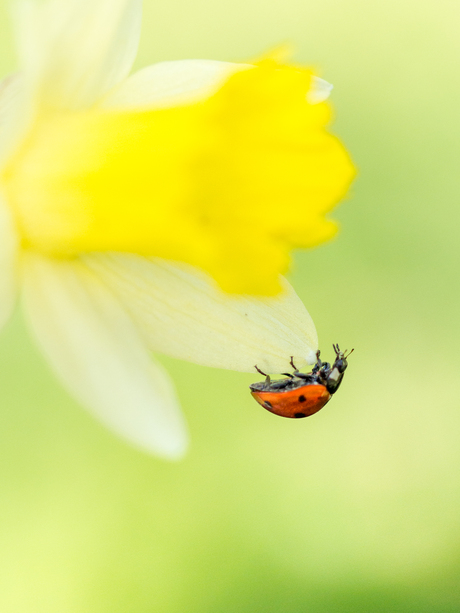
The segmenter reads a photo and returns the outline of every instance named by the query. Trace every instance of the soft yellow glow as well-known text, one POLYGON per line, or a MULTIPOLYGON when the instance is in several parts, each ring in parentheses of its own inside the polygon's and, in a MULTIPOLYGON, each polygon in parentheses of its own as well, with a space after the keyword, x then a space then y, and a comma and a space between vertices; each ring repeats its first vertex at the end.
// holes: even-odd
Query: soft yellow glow
POLYGON ((2 176, 9 200, 14 209, 25 246, 53 256, 68 257, 84 252, 103 251, 131 252, 187 262, 207 270, 229 292, 270 295, 280 291, 278 276, 289 268, 289 251, 295 247, 312 247, 332 237, 337 227, 324 216, 344 194, 353 176, 353 168, 343 146, 324 129, 331 116, 327 103, 312 105, 305 99, 311 83, 311 72, 294 67, 281 67, 272 60, 263 60, 257 67, 235 73, 214 96, 199 103, 161 110, 121 111, 94 110, 41 117, 2 176))

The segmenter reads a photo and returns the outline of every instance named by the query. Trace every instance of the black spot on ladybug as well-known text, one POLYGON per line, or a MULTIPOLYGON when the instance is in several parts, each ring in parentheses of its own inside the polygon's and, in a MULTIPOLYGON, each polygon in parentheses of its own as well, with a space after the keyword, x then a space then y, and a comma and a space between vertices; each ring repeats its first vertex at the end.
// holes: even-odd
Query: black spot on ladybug
MULTIPOLYGON (((300 395, 302 396, 299 396, 298 401, 302 403, 306 401, 306 397, 304 395, 300 395)), ((300 415, 302 415, 301 413, 300 415)))
POLYGON ((268 409, 272 409, 273 408, 272 404, 268 401, 264 401, 264 407, 268 409))
POLYGON ((295 413, 294 417, 297 418, 302 418, 307 417, 307 415, 303 413, 295 413))

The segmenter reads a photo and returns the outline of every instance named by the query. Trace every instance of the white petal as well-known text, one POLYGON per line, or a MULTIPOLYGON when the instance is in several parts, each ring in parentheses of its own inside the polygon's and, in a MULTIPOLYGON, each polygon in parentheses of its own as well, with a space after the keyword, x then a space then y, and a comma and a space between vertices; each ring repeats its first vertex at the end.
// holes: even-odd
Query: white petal
POLYGON ((0 329, 4 325, 10 316, 16 301, 19 277, 18 264, 18 239, 11 212, 0 196, 0 329))
POLYGON ((23 0, 16 9, 17 39, 22 67, 27 82, 40 103, 55 108, 80 108, 90 106, 115 85, 125 78, 131 69, 137 50, 140 33, 142 0, 48 0, 41 4, 33 0, 23 0))
POLYGON ((253 373, 255 364, 267 372, 278 373, 290 368, 289 361, 293 355, 298 367, 314 362, 318 344, 315 326, 303 304, 290 285, 285 281, 285 294, 274 298, 261 298, 234 296, 224 293, 208 275, 189 266, 127 254, 92 254, 85 257, 85 261, 107 284, 123 302, 138 326, 144 333, 151 348, 172 356, 205 365, 253 373))
POLYGON ((307 95, 307 99, 310 104, 317 104, 324 101, 329 98, 331 92, 333 88, 333 85, 322 79, 314 76, 312 80, 312 87, 307 95))
POLYGON ((239 64, 207 60, 185 60, 179 61, 162 62, 145 68, 132 75, 112 91, 103 102, 104 107, 130 108, 153 107, 157 108, 187 104, 212 95, 228 78, 232 73, 252 67, 245 64, 239 64))
POLYGON ((170 458, 180 457, 185 450, 187 437, 176 397, 168 376, 158 364, 154 365, 131 319, 113 295, 96 276, 79 261, 53 261, 37 256, 28 254, 25 258, 25 283, 24 300, 27 317, 40 346, 57 375, 73 394, 104 423, 116 432, 138 446, 170 458))

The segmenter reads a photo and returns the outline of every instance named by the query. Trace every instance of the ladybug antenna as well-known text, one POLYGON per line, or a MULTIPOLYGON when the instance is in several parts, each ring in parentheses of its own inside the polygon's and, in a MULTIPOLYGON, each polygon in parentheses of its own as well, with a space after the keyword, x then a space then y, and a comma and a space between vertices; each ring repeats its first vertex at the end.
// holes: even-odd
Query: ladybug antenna
POLYGON ((293 356, 291 356, 290 363, 290 364, 296 372, 298 370, 294 363, 293 362, 293 356))
POLYGON ((340 351, 338 344, 333 344, 333 348, 337 356, 339 355, 340 351))
POLYGON ((344 355, 345 360, 346 359, 354 352, 354 348, 346 355, 344 355))

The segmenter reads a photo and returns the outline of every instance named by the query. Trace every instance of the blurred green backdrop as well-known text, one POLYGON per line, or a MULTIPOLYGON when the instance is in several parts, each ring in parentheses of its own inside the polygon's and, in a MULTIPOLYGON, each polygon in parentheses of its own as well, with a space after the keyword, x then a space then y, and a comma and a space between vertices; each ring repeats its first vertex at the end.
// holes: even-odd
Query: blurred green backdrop
MULTIPOLYGON (((317 324, 324 356, 332 357, 332 341, 356 350, 340 393, 326 409, 311 419, 293 423, 268 414, 249 397, 247 386, 255 377, 164 359, 176 382, 191 429, 193 447, 184 462, 171 465, 128 448, 85 413, 61 389, 30 342, 19 313, 0 338, 0 610, 4 613, 253 613, 456 612, 460 611, 460 432, 458 306, 460 112, 460 5, 452 0, 388 0, 382 3, 365 0, 193 0, 145 0, 144 30, 137 67, 167 59, 194 58, 245 60, 285 40, 298 48, 297 60, 317 66, 322 76, 334 84, 333 101, 338 115, 334 128, 350 149, 360 172, 349 199, 338 211, 343 231, 334 243, 297 255, 292 280, 317 324)), ((6 0, 0 0, 0 75, 15 68, 6 0)))

